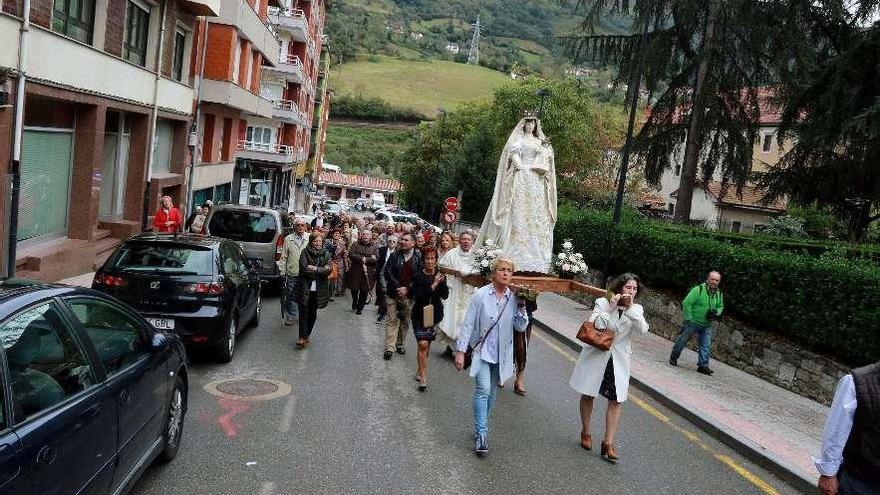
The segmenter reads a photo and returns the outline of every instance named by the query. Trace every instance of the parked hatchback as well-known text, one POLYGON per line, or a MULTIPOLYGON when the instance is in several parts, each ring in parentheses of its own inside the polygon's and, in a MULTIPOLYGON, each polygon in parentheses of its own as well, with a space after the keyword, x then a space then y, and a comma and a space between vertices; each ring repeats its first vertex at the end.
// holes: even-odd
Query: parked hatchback
POLYGON ((239 244, 248 258, 252 260, 261 260, 260 276, 265 280, 272 281, 279 281, 281 274, 276 263, 280 258, 284 237, 284 226, 279 211, 268 208, 240 205, 225 204, 215 207, 210 212, 206 220, 205 234, 235 241, 239 244))
POLYGON ((212 349, 220 362, 229 362, 233 357, 237 335, 245 326, 258 326, 262 307, 259 261, 250 261, 237 243, 224 239, 193 234, 140 234, 127 239, 94 275, 93 288, 114 296, 135 308, 157 329, 175 332, 188 346, 212 349))
POLYGON ((155 329, 131 308, 99 292, 88 289, 11 280, 0 282, 0 420, 0 493, 24 495, 124 493, 156 458, 172 460, 179 449, 187 403, 188 377, 184 347, 176 336, 155 329))

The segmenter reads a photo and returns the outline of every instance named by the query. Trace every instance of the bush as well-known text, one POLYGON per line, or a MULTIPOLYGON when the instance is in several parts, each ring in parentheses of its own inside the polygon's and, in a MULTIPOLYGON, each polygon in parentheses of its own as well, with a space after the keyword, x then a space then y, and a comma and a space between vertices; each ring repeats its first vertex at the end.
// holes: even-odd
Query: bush
MULTIPOLYGON (((623 222, 613 235, 612 272, 631 271, 637 273, 652 285, 683 292, 703 279, 709 269, 722 271, 726 310, 757 326, 789 337, 823 354, 830 354, 853 366, 876 362, 880 353, 880 268, 870 263, 856 262, 831 253, 819 258, 786 252, 771 251, 759 246, 730 244, 704 235, 695 235, 685 229, 671 229, 643 220, 630 219, 623 222)), ((610 212, 562 207, 559 212, 555 239, 571 238, 592 266, 601 266, 612 236, 610 212)))
POLYGON ((772 218, 768 224, 761 231, 761 233, 774 236, 801 239, 808 238, 807 234, 804 228, 805 220, 801 218, 786 215, 782 215, 777 217, 772 218))

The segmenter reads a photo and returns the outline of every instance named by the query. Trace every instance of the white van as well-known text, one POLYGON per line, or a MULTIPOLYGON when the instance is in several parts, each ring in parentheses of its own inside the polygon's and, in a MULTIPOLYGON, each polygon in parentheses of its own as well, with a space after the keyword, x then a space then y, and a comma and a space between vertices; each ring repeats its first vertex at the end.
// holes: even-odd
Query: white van
POLYGON ((371 197, 372 208, 375 210, 384 208, 386 206, 384 194, 380 192, 372 192, 371 197))

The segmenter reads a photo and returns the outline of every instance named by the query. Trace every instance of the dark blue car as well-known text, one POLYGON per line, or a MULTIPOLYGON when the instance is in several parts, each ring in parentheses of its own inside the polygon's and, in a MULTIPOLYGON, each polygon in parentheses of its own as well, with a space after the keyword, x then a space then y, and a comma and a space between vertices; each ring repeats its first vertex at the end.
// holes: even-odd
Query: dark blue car
POLYGON ((123 494, 155 459, 172 460, 179 448, 187 402, 187 374, 185 348, 174 334, 157 331, 141 316, 117 300, 90 289, 9 280, 0 283, 0 469, 0 494, 123 494))

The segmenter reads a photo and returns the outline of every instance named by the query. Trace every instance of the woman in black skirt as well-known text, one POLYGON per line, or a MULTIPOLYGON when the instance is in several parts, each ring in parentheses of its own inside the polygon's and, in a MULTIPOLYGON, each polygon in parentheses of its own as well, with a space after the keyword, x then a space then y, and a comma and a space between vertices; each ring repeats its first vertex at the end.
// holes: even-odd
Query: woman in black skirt
POLYGON ((570 386, 581 395, 579 406, 582 425, 580 444, 585 450, 592 450, 590 426, 594 398, 599 394, 608 399, 605 434, 601 446, 601 456, 611 462, 617 462, 618 456, 614 443, 619 424, 622 404, 627 398, 630 375, 631 336, 635 333, 646 333, 648 329, 642 306, 634 302, 642 288, 638 276, 628 273, 616 277, 609 285, 607 295, 596 300, 590 319, 598 330, 614 331, 614 342, 609 352, 588 345, 584 346, 570 379, 570 386))
POLYGON ((416 379, 419 383, 418 389, 423 392, 427 387, 427 360, 431 342, 435 340, 436 334, 435 325, 443 319, 443 309, 442 300, 448 298, 449 292, 445 276, 437 271, 437 252, 430 248, 422 251, 424 268, 422 272, 414 276, 409 292, 413 300, 413 307, 411 315, 412 325, 418 345, 416 379), (428 306, 433 306, 433 323, 424 321, 424 309, 428 306))

